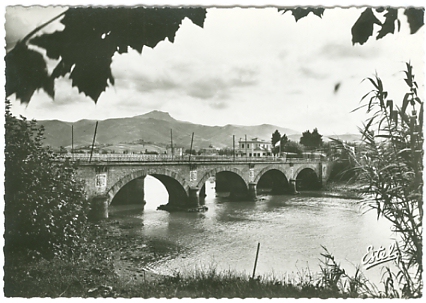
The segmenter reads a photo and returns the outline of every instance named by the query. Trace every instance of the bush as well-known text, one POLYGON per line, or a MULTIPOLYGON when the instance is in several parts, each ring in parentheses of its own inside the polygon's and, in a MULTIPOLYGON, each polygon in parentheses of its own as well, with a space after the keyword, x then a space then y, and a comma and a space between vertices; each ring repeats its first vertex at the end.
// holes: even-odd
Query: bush
POLYGON ((29 121, 25 118, 18 119, 10 114, 10 105, 7 101, 5 119, 5 252, 12 252, 18 250, 23 250, 32 254, 48 258, 61 254, 67 254, 74 251, 81 241, 82 235, 87 222, 88 204, 83 192, 83 184, 75 179, 75 167, 68 160, 59 158, 48 148, 42 146, 44 128, 37 126, 36 121, 29 121))
POLYGON ((304 147, 300 144, 296 142, 292 141, 288 141, 284 146, 283 148, 283 152, 293 153, 298 154, 296 155, 300 157, 303 155, 304 147))

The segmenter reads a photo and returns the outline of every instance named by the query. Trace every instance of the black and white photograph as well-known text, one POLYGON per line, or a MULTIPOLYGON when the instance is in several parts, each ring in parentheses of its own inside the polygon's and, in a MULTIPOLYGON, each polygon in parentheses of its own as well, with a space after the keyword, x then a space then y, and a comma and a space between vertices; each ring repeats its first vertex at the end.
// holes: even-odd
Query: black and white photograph
POLYGON ((422 1, 372 1, 368 3, 313 1, 181 1, 68 2, 7 1, 4 7, 4 106, 2 142, 3 250, 3 298, 88 298, 295 299, 358 299, 421 298, 423 290, 422 226, 423 212, 423 103, 425 99, 425 7, 422 1))

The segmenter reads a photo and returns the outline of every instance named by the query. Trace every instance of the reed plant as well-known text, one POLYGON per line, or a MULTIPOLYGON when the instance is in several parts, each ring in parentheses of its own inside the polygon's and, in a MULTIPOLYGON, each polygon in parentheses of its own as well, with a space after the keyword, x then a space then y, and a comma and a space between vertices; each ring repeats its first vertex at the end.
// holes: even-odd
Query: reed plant
POLYGON ((361 130, 364 147, 362 153, 354 153, 348 148, 354 161, 358 181, 367 185, 363 190, 364 197, 363 205, 367 211, 374 210, 377 214, 377 219, 381 218, 389 221, 395 234, 397 257, 395 261, 398 269, 396 273, 388 267, 384 267, 382 281, 386 288, 380 296, 404 298, 421 297, 423 284, 422 277, 422 238, 423 198, 423 102, 419 97, 418 86, 413 73, 413 66, 407 62, 404 80, 408 88, 401 103, 394 102, 384 88, 383 82, 378 75, 365 79, 373 85, 373 89, 361 98, 362 105, 357 110, 365 107, 368 117, 361 130))

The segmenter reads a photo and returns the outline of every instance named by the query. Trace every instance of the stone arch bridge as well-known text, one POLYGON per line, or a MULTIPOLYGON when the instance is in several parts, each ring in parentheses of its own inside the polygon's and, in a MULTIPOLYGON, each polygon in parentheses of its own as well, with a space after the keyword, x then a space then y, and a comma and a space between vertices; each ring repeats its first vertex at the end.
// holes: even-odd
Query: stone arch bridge
POLYGON ((74 156, 78 162, 77 176, 85 182, 85 189, 88 199, 92 201, 92 216, 99 218, 108 218, 108 207, 114 199, 120 196, 138 203, 144 204, 144 178, 149 175, 154 177, 163 183, 169 195, 168 206, 183 208, 193 208, 202 205, 205 194, 205 182, 211 178, 215 178, 217 192, 228 192, 231 199, 246 199, 256 200, 257 191, 268 191, 272 193, 294 193, 300 189, 314 189, 319 188, 327 181, 331 171, 331 162, 318 159, 289 159, 229 157, 200 157, 200 156, 173 158, 162 156, 132 155, 96 155, 89 161, 88 156, 74 156))

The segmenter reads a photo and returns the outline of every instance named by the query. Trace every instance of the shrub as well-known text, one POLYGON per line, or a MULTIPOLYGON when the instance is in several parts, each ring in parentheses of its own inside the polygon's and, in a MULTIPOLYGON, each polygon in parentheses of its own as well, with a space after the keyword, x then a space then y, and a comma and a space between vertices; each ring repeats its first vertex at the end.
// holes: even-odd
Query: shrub
POLYGON ((300 157, 304 154, 303 153, 304 149, 302 145, 296 142, 292 141, 289 141, 284 145, 283 150, 285 152, 298 154, 296 155, 300 157))
POLYGON ((25 118, 18 119, 10 114, 10 105, 7 101, 5 119, 5 252, 23 250, 32 254, 49 258, 55 255, 73 252, 80 242, 87 221, 88 203, 83 192, 83 185, 75 177, 75 166, 67 160, 56 155, 48 148, 42 146, 44 128, 37 126, 36 121, 29 121, 25 118))

